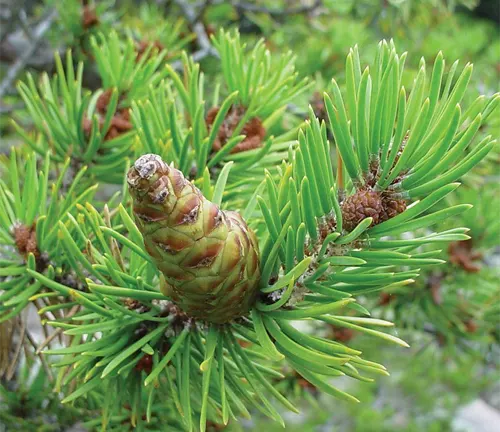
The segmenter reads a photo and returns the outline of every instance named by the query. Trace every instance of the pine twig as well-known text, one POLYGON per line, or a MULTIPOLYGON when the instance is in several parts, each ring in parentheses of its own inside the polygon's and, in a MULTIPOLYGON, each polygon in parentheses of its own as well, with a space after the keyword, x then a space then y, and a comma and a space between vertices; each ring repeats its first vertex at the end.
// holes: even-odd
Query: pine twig
POLYGON ((322 5, 322 0, 315 0, 313 4, 300 6, 294 8, 290 8, 281 10, 271 9, 265 6, 261 6, 247 2, 243 1, 237 2, 232 2, 233 5, 237 10, 239 12, 243 11, 257 13, 264 13, 274 18, 280 18, 284 16, 295 15, 306 13, 310 13, 314 11, 322 5))
MULTIPOLYGON (((196 51, 190 56, 193 58, 193 61, 198 62, 202 60, 202 59, 211 55, 210 51, 205 49, 201 49, 196 51)), ((182 71, 184 66, 182 60, 178 60, 171 63, 170 62, 170 66, 175 70, 178 71, 182 71)))
POLYGON ((24 2, 16 2, 16 5, 2 4, 0 3, 1 26, 0 27, 0 43, 1 45, 4 41, 15 28, 18 23, 19 15, 23 5, 21 4, 24 2))
POLYGON ((203 57, 210 55, 214 56, 218 58, 219 56, 217 50, 213 47, 207 34, 204 26, 200 19, 201 14, 197 12, 193 6, 186 2, 182 0, 175 0, 175 2, 181 9, 183 14, 190 25, 192 29, 196 36, 196 42, 200 49, 200 55, 203 51, 207 53, 203 57))
POLYGON ((0 98, 3 97, 8 88, 10 88, 12 84, 34 53, 42 41, 44 35, 51 26, 57 15, 57 10, 52 10, 47 15, 37 26, 32 33, 31 45, 24 52, 9 68, 4 79, 0 84, 0 98))

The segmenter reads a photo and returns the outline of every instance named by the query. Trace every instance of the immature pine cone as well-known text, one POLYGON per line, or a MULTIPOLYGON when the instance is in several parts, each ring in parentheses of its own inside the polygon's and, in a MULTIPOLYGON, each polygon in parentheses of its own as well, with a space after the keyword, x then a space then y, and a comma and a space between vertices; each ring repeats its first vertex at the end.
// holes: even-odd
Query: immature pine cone
POLYGON ((346 231, 351 231, 364 219, 368 217, 373 217, 372 227, 380 222, 380 217, 384 210, 382 204, 382 200, 379 193, 368 190, 358 190, 356 193, 346 198, 341 207, 343 222, 343 226, 346 231))
POLYGON ((169 297, 186 313, 191 317, 217 323, 224 323, 246 314, 256 298, 260 276, 258 246, 256 237, 237 212, 220 210, 218 206, 208 201, 192 183, 185 179, 180 171, 167 165, 158 155, 148 154, 138 159, 128 173, 127 180, 134 204, 134 213, 137 225, 143 235, 145 247, 165 277, 166 285, 162 287, 162 292, 169 297))

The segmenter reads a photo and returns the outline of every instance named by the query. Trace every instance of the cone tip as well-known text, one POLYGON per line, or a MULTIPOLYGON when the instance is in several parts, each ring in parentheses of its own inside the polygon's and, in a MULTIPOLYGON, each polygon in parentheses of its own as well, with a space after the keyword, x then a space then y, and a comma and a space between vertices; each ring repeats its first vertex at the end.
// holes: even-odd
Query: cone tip
POLYGON ((164 165, 164 163, 160 156, 155 154, 145 154, 137 159, 134 164, 133 168, 142 179, 148 179, 155 174, 158 167, 164 165))

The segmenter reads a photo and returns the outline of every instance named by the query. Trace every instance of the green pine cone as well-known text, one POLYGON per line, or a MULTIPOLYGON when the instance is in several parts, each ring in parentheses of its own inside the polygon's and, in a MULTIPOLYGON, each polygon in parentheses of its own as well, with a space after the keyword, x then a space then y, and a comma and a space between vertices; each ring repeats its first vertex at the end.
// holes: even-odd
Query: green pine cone
POLYGON ((165 282, 162 287, 162 292, 169 297, 187 314, 191 317, 216 323, 224 323, 244 315, 249 311, 256 298, 260 276, 258 244, 255 235, 237 212, 222 210, 203 196, 201 192, 176 169, 167 165, 158 155, 148 154, 138 159, 128 173, 127 180, 134 204, 134 213, 137 224, 143 236, 145 247, 164 276, 165 282))

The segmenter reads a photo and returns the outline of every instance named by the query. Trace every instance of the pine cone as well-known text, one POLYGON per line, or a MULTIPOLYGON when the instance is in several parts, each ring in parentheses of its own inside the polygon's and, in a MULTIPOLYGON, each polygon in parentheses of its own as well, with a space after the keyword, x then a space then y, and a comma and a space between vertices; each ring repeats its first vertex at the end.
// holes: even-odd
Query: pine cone
POLYGON ((405 211, 407 207, 406 201, 403 199, 396 199, 386 195, 382 195, 382 201, 383 211, 380 217, 380 223, 390 219, 405 211))
MULTIPOLYGON (((258 117, 253 117, 245 124, 241 132, 246 138, 234 147, 230 153, 232 154, 257 148, 262 146, 266 131, 261 121, 258 117)), ((233 135, 234 131, 245 113, 245 107, 233 105, 229 110, 221 126, 220 127, 213 145, 213 151, 219 151, 233 135)), ((219 110, 219 107, 213 107, 207 112, 206 123, 210 131, 219 110)))
POLYGON ((148 154, 138 159, 128 173, 127 178, 130 192, 133 198, 136 223, 143 235, 145 247, 165 277, 166 285, 162 287, 162 292, 169 297, 186 313, 191 317, 217 323, 224 323, 246 314, 255 300, 260 276, 257 238, 237 212, 220 210, 218 206, 208 201, 192 183, 185 179, 180 171, 167 165, 158 155, 148 154))
POLYGON ((368 217, 373 217, 372 227, 380 222, 380 217, 384 211, 380 194, 376 192, 368 190, 360 190, 345 199, 341 207, 343 219, 343 226, 346 231, 351 231, 364 219, 368 217))

